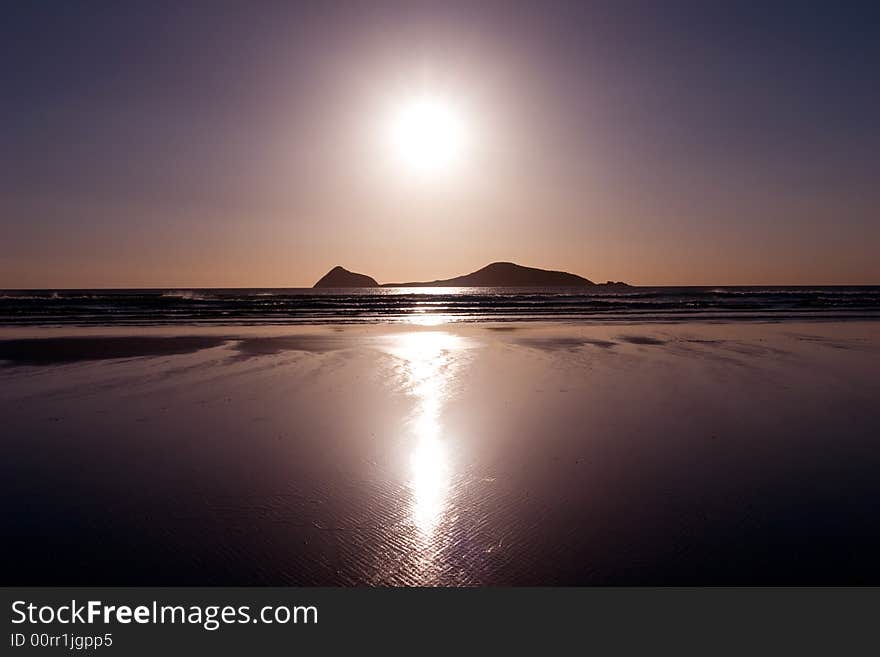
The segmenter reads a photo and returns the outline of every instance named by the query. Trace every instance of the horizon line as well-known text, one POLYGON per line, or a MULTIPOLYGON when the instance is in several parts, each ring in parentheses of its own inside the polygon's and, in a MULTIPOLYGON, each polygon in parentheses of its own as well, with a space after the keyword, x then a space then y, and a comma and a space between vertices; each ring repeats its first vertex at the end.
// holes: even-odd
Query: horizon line
MULTIPOLYGON (((114 291, 137 290, 147 291, 154 290, 238 290, 261 289, 314 289, 314 284, 298 285, 245 285, 223 286, 185 285, 176 284, 172 285, 102 286, 87 286, 65 287, 56 286, 42 287, 0 287, 0 291, 4 292, 97 290, 114 291)), ((716 287, 720 288, 733 287, 880 287, 880 283, 828 283, 814 282, 812 283, 627 283, 628 287, 639 288, 676 287, 716 287)), ((500 287, 498 286, 398 286, 386 283, 379 283, 380 287, 410 289, 484 288, 500 287)), ((338 289, 377 289, 372 287, 337 288, 338 289)), ((589 287, 572 286, 575 289, 588 291, 589 287)), ((568 287, 566 286, 545 286, 549 287, 568 287)), ((603 283, 595 284, 601 287, 603 283)))

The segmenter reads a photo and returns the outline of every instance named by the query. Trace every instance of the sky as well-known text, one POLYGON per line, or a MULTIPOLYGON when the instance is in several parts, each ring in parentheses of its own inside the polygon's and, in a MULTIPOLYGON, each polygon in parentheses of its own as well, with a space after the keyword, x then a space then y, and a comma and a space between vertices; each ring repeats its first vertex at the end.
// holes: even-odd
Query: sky
POLYGON ((336 264, 386 281, 448 278, 500 260, 642 285, 805 284, 880 284, 880 9, 873 3, 560 2, 218 2, 21 2, 5 8, 0 37, 0 288, 309 286, 336 264), (469 138, 455 166, 436 175, 414 176, 389 156, 386 129, 396 107, 421 93, 452 103, 469 138))

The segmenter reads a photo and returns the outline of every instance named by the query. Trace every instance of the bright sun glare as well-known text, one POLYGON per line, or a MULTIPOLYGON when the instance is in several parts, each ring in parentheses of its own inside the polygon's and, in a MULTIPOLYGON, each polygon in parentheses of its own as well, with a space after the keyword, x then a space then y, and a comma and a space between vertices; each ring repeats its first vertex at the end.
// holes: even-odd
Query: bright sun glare
POLYGON ((392 116, 389 127, 389 139, 395 157, 406 170, 419 174, 434 174, 453 170, 461 161, 466 143, 466 132, 461 113, 454 103, 439 97, 424 95, 400 104, 392 116))

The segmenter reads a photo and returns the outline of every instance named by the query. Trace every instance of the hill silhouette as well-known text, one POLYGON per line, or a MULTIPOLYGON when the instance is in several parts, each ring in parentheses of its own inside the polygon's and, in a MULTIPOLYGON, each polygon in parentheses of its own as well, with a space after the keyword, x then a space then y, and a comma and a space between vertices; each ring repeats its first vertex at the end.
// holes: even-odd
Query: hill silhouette
POLYGON ((472 273, 448 279, 437 280, 424 282, 412 282, 393 284, 382 284, 390 287, 561 287, 584 287, 596 285, 592 281, 577 275, 566 272, 540 269, 519 265, 509 262, 494 262, 472 273))
MULTIPOLYGON (((528 267, 509 262, 495 262, 469 274, 447 279, 428 281, 397 283, 384 283, 381 287, 589 287, 598 285, 590 280, 572 273, 528 267)), ((375 287, 380 286, 374 279, 366 275, 354 273, 337 266, 317 282, 314 287, 375 287)), ((604 286, 617 286, 626 287, 625 283, 608 281, 604 286)))
POLYGON ((340 266, 335 266, 330 271, 314 284, 313 288, 343 288, 366 287, 378 287, 379 285, 375 279, 366 275, 349 271, 340 266))

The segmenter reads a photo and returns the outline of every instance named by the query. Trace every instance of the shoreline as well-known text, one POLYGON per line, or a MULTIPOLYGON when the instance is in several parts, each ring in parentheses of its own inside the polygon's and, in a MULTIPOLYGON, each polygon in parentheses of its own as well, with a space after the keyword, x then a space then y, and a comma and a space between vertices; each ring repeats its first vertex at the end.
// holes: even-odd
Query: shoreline
POLYGON ((329 351, 353 346, 353 340, 410 333, 439 332, 472 337, 509 334, 526 335, 562 334, 580 336, 582 345, 593 343, 610 347, 630 341, 620 332, 658 333, 672 338, 658 343, 675 342, 675 336, 692 332, 731 336, 735 339, 759 334, 782 335, 812 330, 821 334, 833 333, 837 336, 880 335, 880 321, 871 319, 836 320, 827 318, 822 320, 754 321, 623 322, 569 322, 541 321, 416 323, 381 323, 290 325, 244 325, 80 326, 0 327, 0 367, 17 364, 48 365, 69 362, 192 354, 204 349, 227 347, 255 355, 288 351, 329 351))
MULTIPOLYGON (((250 585, 855 584, 878 583, 880 463, 875 444, 880 431, 880 322, 737 323, 596 325, 545 323, 422 326, 374 325, 306 327, 152 327, 128 343, 140 356, 0 367, 0 403, 7 457, 0 466, 0 524, 8 557, 3 574, 9 584, 250 585), (184 352, 170 353, 159 340, 183 340, 184 352)), ((66 327, 37 333, 63 343, 77 358, 132 333, 130 326, 95 331, 66 327)))

